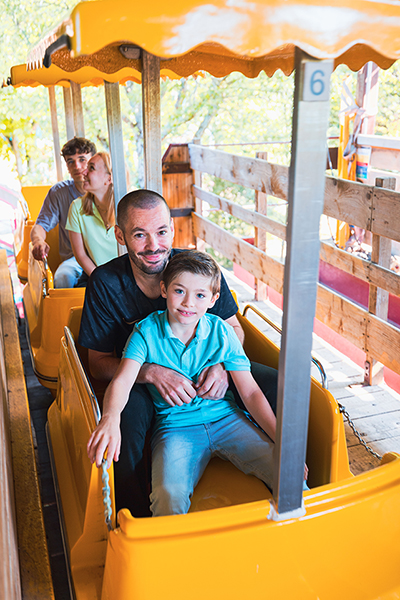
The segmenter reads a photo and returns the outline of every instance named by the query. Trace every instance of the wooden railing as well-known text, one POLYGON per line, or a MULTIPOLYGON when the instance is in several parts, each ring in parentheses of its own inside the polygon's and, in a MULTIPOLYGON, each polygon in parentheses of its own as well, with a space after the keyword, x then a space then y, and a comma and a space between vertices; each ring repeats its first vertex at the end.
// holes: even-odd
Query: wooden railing
MULTIPOLYGON (((316 313, 317 318, 362 350, 394 371, 400 374, 400 330, 319 283, 316 313)), ((389 190, 348 181, 326 177, 324 214, 360 227, 377 235, 400 241, 400 194, 389 190)), ((271 164, 262 160, 236 156, 195 145, 189 145, 190 165, 193 170, 221 178, 231 182, 287 200, 288 180, 288 168, 271 164)), ((194 235, 204 240, 216 250, 228 257, 278 292, 282 294, 284 266, 279 262, 270 257, 264 252, 229 233, 216 225, 197 212, 192 215, 194 235)), ((324 261, 370 284, 396 295, 400 295, 400 278, 397 273, 323 242, 320 257, 324 261)), ((259 213, 247 209, 198 187, 192 187, 194 197, 241 219, 247 223, 264 230, 284 240, 286 232, 285 226, 259 213)))

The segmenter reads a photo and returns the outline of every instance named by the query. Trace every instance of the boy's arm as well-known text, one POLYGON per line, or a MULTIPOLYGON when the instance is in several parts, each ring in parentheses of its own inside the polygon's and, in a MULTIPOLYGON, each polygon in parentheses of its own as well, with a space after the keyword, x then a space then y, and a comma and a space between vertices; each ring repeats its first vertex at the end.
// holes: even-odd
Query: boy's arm
POLYGON ((107 467, 109 467, 112 460, 118 461, 119 457, 121 440, 120 425, 120 415, 128 400, 129 394, 141 366, 139 362, 126 358, 121 360, 120 365, 113 379, 107 389, 104 397, 102 418, 90 437, 88 443, 87 448, 88 456, 92 463, 96 462, 97 467, 101 466, 102 461, 104 454, 107 448, 107 467))
POLYGON ((268 401, 255 381, 250 371, 229 371, 242 400, 247 409, 254 419, 262 428, 271 439, 275 442, 276 426, 276 418, 268 401))

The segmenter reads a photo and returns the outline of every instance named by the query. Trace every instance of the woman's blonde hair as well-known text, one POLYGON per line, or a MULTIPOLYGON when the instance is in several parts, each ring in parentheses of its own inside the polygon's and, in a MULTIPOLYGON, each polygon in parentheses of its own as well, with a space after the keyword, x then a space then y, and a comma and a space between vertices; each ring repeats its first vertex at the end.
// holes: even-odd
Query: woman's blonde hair
MULTIPOLYGON (((106 171, 111 177, 111 181, 106 194, 107 206, 106 222, 111 226, 115 226, 114 190, 113 192, 111 158, 108 152, 99 152, 93 156, 99 156, 102 158, 106 171)), ((86 192, 82 198, 82 213, 93 217, 93 204, 95 200, 94 194, 90 192, 86 192)))

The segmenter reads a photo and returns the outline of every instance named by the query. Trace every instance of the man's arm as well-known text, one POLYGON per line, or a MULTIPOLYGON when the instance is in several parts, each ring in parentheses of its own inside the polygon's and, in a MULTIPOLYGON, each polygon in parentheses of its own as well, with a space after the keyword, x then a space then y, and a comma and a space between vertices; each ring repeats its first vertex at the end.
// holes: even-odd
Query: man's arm
POLYGON ((47 258, 50 249, 49 245, 45 241, 47 233, 45 229, 39 224, 35 224, 31 231, 31 239, 33 246, 32 251, 33 255, 36 260, 43 260, 47 258))
MULTIPOLYGON (((190 403, 196 394, 191 381, 179 373, 175 371, 159 365, 146 363, 142 365, 136 380, 136 382, 144 384, 153 384, 164 400, 171 406, 179 405, 180 406, 184 403, 190 403)), ((111 353, 101 352, 89 349, 88 353, 90 374, 97 379, 104 381, 110 381, 116 373, 122 359, 117 358, 111 353)))

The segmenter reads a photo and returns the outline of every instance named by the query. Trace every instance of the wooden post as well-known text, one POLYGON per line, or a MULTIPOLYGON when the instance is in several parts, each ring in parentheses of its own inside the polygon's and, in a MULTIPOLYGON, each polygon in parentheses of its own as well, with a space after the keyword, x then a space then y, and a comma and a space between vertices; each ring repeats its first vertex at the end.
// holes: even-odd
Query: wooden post
MULTIPOLYGON (((372 239, 371 261, 374 263, 384 267, 390 270, 391 247, 392 243, 391 239, 373 234, 372 239)), ((374 285, 370 284, 369 289, 369 312, 386 321, 387 322, 389 294, 388 292, 374 285)), ((383 365, 377 361, 366 351, 366 357, 364 373, 364 385, 379 385, 383 380, 383 365)), ((396 179, 392 177, 386 178, 377 178, 375 183, 376 187, 395 190, 396 179)))
POLYGON ((63 181, 62 165, 61 156, 60 141, 58 124, 56 102, 55 89, 53 85, 48 88, 49 92, 49 99, 51 119, 53 139, 54 150, 56 170, 57 176, 57 181, 63 181))
MULTIPOLYGON (((199 171, 193 171, 193 184, 201 188, 202 184, 202 173, 199 171)), ((203 212, 202 200, 196 197, 195 200, 195 212, 202 216, 203 212)), ((200 238, 196 238, 196 246, 197 250, 205 252, 205 241, 200 238)), ((200 145, 200 139, 196 137, 193 141, 194 144, 200 145)))
POLYGON ((166 151, 163 157, 162 162, 163 195, 171 210, 171 215, 174 220, 175 231, 174 240, 174 247, 179 248, 196 248, 196 240, 193 233, 192 218, 192 213, 194 209, 194 198, 191 192, 191 188, 193 181, 193 174, 190 164, 189 150, 187 144, 171 144, 166 151))
POLYGON ((71 87, 73 107, 74 119, 74 123, 75 135, 79 137, 85 137, 84 123, 82 101, 81 88, 80 84, 70 81, 71 87))
MULTIPOLYGON (((256 191, 255 194, 255 211, 267 216, 267 203, 268 195, 262 192, 256 191)), ((268 289, 266 284, 257 278, 255 280, 255 301, 265 301, 267 298, 268 292, 267 294, 268 289)), ((255 238, 254 242, 256 247, 265 252, 266 252, 266 231, 258 227, 255 227, 255 238)), ((268 153, 262 151, 256 153, 256 157, 264 160, 268 160, 268 153)))
POLYGON ((160 59, 152 54, 142 51, 142 90, 144 158, 145 187, 160 194, 163 192, 162 187, 161 125, 160 102, 160 59))
POLYGON ((71 88, 63 87, 63 92, 64 106, 66 126, 66 141, 68 141, 74 137, 75 133, 74 120, 72 100, 71 88))

